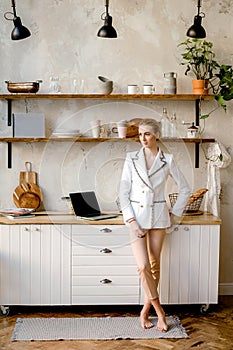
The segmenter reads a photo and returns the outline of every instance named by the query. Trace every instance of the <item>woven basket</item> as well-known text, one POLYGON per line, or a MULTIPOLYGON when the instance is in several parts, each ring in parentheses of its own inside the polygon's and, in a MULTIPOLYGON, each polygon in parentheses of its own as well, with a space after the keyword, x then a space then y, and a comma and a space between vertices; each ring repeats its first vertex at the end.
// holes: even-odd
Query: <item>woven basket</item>
MULTIPOLYGON (((203 198, 204 195, 201 196, 197 198, 191 203, 186 205, 184 212, 191 213, 198 212, 200 208, 203 198)), ((173 194, 169 194, 170 203, 172 208, 176 202, 178 195, 178 193, 171 193, 173 194)))

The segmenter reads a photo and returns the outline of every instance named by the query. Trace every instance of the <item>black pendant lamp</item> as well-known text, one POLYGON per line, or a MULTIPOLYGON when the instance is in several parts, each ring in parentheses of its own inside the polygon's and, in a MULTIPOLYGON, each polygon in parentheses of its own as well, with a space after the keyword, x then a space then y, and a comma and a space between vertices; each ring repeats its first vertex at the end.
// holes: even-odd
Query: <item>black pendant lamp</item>
POLYGON ((188 30, 186 35, 189 37, 194 38, 199 38, 201 39, 206 37, 206 33, 205 30, 201 24, 202 20, 205 16, 205 14, 204 13, 200 13, 201 4, 201 0, 198 0, 198 6, 197 4, 198 9, 198 13, 194 18, 194 23, 188 30))
POLYGON ((31 34, 29 30, 24 26, 22 24, 20 17, 17 16, 16 11, 15 0, 12 0, 12 3, 13 13, 11 12, 6 12, 4 15, 5 19, 10 20, 12 20, 14 24, 14 28, 11 34, 11 39, 14 40, 19 40, 24 39, 30 36, 31 34), (7 17, 8 14, 13 15, 13 19, 7 17))
POLYGON ((101 19, 104 20, 104 24, 99 30, 97 34, 98 37, 105 38, 117 38, 117 33, 113 26, 112 25, 112 18, 109 14, 108 10, 109 6, 109 0, 106 0, 105 4, 106 10, 101 16, 101 19))

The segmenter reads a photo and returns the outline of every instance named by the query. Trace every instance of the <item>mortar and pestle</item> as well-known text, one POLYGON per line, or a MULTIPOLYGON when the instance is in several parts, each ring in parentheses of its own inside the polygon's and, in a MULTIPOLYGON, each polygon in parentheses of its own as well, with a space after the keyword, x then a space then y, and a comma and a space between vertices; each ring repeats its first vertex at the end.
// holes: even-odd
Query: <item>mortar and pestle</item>
POLYGON ((99 90, 101 94, 107 95, 111 93, 113 89, 113 81, 112 81, 107 78, 102 76, 98 76, 99 84, 98 83, 99 90))

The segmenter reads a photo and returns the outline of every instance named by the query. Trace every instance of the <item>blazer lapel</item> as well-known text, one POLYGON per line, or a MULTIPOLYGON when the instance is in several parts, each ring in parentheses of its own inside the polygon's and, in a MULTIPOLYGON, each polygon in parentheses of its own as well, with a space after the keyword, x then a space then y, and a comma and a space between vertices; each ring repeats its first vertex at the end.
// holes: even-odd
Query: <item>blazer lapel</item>
POLYGON ((147 169, 146 168, 146 164, 144 155, 143 148, 141 148, 132 159, 133 164, 137 174, 140 178, 141 180, 147 187, 152 188, 148 175, 147 169))
POLYGON ((165 166, 167 163, 166 159, 163 152, 159 148, 159 152, 154 162, 148 172, 148 176, 149 178, 151 177, 165 166))

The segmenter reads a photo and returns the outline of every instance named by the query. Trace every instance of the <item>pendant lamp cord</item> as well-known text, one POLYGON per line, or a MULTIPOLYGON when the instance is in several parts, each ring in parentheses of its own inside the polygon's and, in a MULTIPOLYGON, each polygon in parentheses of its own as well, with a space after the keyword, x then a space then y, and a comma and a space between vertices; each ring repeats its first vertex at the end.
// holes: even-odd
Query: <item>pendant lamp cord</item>
POLYGON ((16 10, 15 0, 12 0, 12 5, 14 17, 17 17, 16 10))

